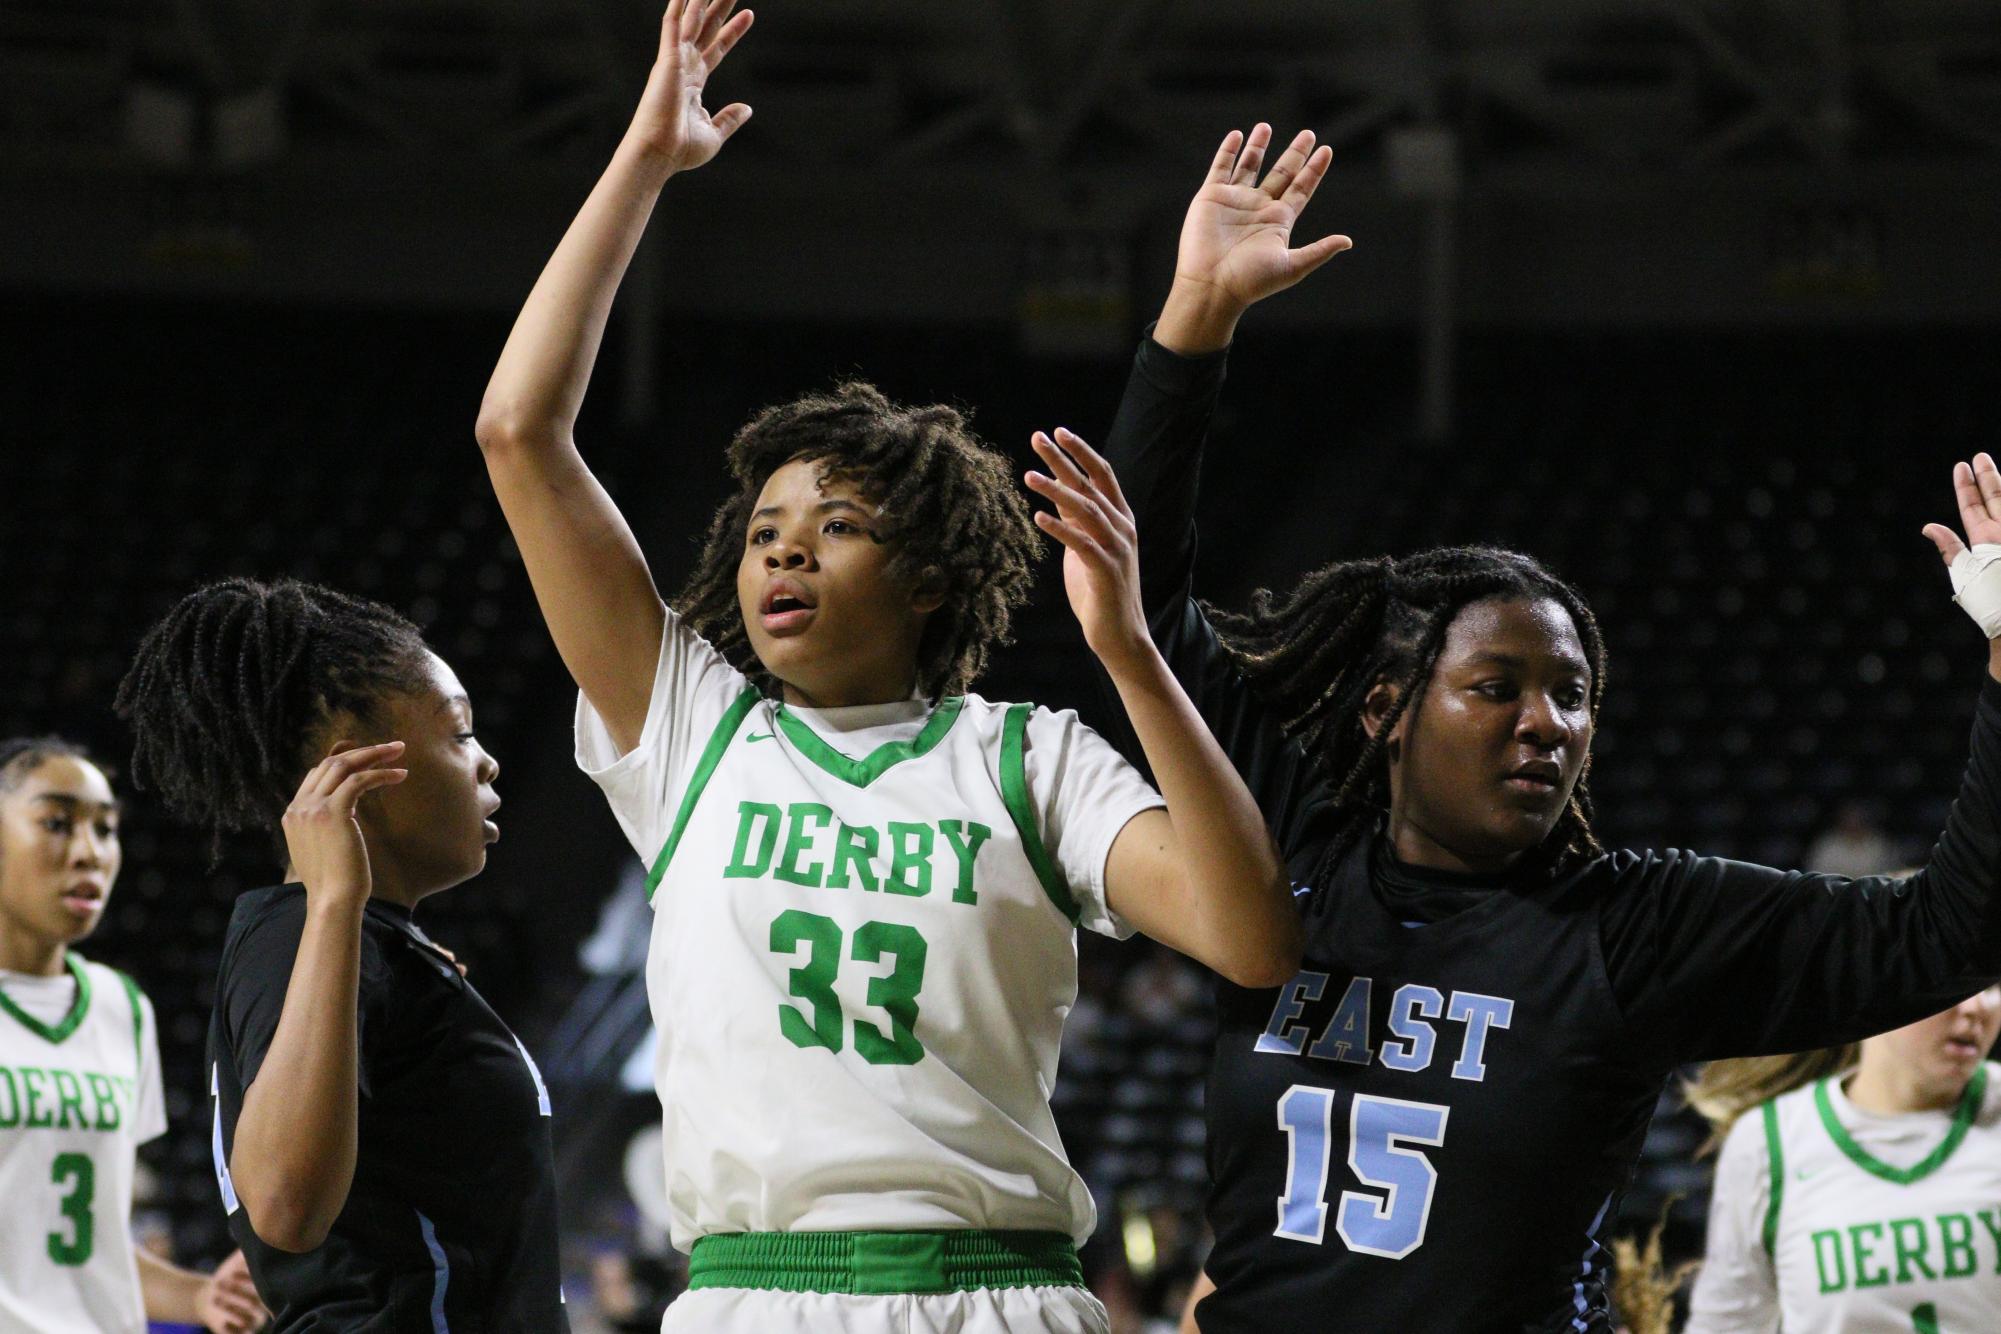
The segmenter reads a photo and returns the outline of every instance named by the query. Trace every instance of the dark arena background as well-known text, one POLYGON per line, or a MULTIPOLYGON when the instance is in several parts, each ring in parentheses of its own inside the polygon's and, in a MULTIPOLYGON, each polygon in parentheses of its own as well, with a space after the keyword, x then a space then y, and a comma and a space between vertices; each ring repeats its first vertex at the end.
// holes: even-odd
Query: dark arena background
MULTIPOLYGON (((1181 211, 1226 129, 1311 127, 1336 153, 1301 233, 1347 232, 1356 248, 1244 320, 1208 453, 1198 589, 1226 605, 1332 558, 1481 540, 1531 550, 1584 590, 1606 630, 1612 670, 1592 768, 1600 831, 1609 846, 1681 847, 1790 867, 1859 848, 1887 868, 1922 861, 1960 779, 1981 657, 1921 525, 1955 521, 1950 465, 2001 443, 2001 11, 1990 1, 1462 0, 771 0, 715 90, 758 114, 716 163, 672 187, 622 291, 578 437, 670 588, 686 573, 724 482, 720 449, 752 409, 859 372, 901 401, 953 401, 1024 468, 1032 428, 1104 436, 1138 336, 1167 291, 1181 211)), ((305 576, 389 602, 419 621, 468 684, 507 805, 489 871, 422 912, 538 1057, 553 1089, 569 1306, 577 1330, 654 1330, 681 1272, 660 1228, 640 869, 570 751, 573 698, 488 485, 471 426, 516 307, 622 131, 652 56, 659 10, 631 0, 339 0, 271 6, 231 0, 0 0, 0 734, 61 732, 123 765, 131 747, 109 704, 142 629, 198 581, 231 573, 305 576)), ((1055 1099, 1066 1144, 1101 1210, 1085 1267, 1120 1331, 1169 1329, 1204 1252, 1203 1084, 1211 1015, 1206 974, 1155 945, 1088 938, 1055 1099)), ((210 849, 124 781, 126 870, 88 954, 134 973, 159 1007, 172 1131, 149 1150, 135 1227, 183 1261, 211 1263, 229 1248, 212 1168, 203 1048, 223 928, 235 893, 276 878, 257 840, 210 849)), ((1696 1155, 1706 1127, 1669 1095, 1623 1207, 1621 1232, 1642 1236, 1664 1215, 1669 1260, 1701 1255, 1710 1160, 1696 1155)), ((979 691, 1105 714, 1051 557, 1031 612, 979 691)))

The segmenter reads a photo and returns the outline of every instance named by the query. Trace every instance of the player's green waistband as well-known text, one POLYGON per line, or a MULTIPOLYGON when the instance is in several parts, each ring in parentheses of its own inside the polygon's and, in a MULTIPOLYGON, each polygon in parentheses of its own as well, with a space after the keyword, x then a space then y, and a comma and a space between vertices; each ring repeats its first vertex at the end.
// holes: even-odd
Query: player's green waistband
POLYGON ((711 1234, 697 1239, 689 1263, 689 1288, 740 1288, 838 1294, 900 1295, 1043 1286, 1083 1286, 1083 1277, 1076 1250, 1068 1236, 1055 1232, 957 1229, 943 1231, 738 1233, 711 1234))

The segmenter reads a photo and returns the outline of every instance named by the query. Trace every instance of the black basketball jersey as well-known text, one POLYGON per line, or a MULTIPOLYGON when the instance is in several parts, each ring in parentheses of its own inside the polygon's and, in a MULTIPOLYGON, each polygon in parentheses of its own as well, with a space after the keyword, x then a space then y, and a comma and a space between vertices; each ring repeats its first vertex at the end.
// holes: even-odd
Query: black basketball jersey
POLYGON ((1493 889, 1476 904, 1437 923, 1399 922, 1369 886, 1366 842, 1345 858, 1331 884, 1303 899, 1309 936, 1301 973, 1280 989, 1252 991, 1218 983, 1219 1031, 1208 1087, 1215 1248, 1206 1266, 1219 1289, 1198 1311, 1202 1330, 1444 1330, 1603 1329, 1602 1241, 1667 1071, 1653 1052, 1633 1052, 1597 946, 1597 920, 1583 879, 1493 889))

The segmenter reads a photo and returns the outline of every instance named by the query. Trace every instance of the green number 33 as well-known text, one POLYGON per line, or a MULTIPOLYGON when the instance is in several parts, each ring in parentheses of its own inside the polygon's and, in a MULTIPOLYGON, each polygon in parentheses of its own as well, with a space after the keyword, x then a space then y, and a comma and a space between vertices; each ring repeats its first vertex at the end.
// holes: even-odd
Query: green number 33
MULTIPOLYGON (((909 925, 872 921, 855 930, 849 957, 860 963, 878 963, 886 953, 895 959, 890 973, 869 979, 867 1003, 886 1012, 892 1024, 887 1036, 875 1023, 857 1018, 854 1022, 854 1048, 868 1063, 880 1065, 915 1065, 926 1054, 914 1031, 928 947, 923 935, 909 925)), ((793 954, 806 945, 810 950, 805 964, 789 971, 789 994, 810 1004, 812 1015, 810 1023, 795 1005, 778 1005, 780 1030, 796 1047, 841 1050, 846 1032, 840 999, 832 989, 842 960, 842 931, 837 923, 827 917, 792 908, 778 915, 770 927, 769 947, 774 953, 793 954)))
POLYGON ((71 1235, 66 1241, 58 1231, 47 1234, 47 1254, 56 1265, 71 1267, 81 1266, 90 1259, 94 1248, 94 1221, 92 1210, 94 1195, 94 1163, 90 1157, 79 1153, 66 1153, 57 1156, 52 1163, 51 1180, 58 1186, 69 1184, 71 1189, 61 1202, 60 1212, 69 1222, 71 1235))

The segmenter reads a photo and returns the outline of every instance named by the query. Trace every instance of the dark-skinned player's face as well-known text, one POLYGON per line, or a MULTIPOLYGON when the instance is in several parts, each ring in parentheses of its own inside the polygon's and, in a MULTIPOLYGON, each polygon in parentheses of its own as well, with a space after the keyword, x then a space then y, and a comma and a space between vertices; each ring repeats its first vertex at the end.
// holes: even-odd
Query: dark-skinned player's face
MULTIPOLYGON (((1584 767, 1593 733, 1590 666, 1575 626, 1563 604, 1545 597, 1477 601, 1462 609, 1452 622, 1420 705, 1400 718, 1389 745, 1393 832, 1401 852, 1416 847, 1436 853, 1425 860, 1472 869, 1501 868, 1541 843, 1562 815, 1584 767)), ((1370 718, 1384 717, 1394 695, 1381 686, 1370 699, 1370 718)))
POLYGON ((397 764, 409 770, 405 781, 366 795, 359 811, 372 858, 393 858, 399 880, 421 894, 460 884, 484 868, 488 846, 500 836, 493 817, 501 802, 494 788, 500 765, 475 738, 470 700, 451 667, 434 653, 426 653, 422 666, 423 679, 416 690, 396 693, 383 701, 380 739, 399 739, 406 747, 397 764))
POLYGON ((916 658, 926 619, 942 600, 899 574, 892 566, 893 549, 878 538, 878 511, 850 482, 826 478, 818 460, 793 460, 774 471, 761 490, 746 529, 737 580, 739 606, 751 647, 764 667, 784 685, 788 701, 811 706, 888 702, 906 697, 914 683, 916 658))

